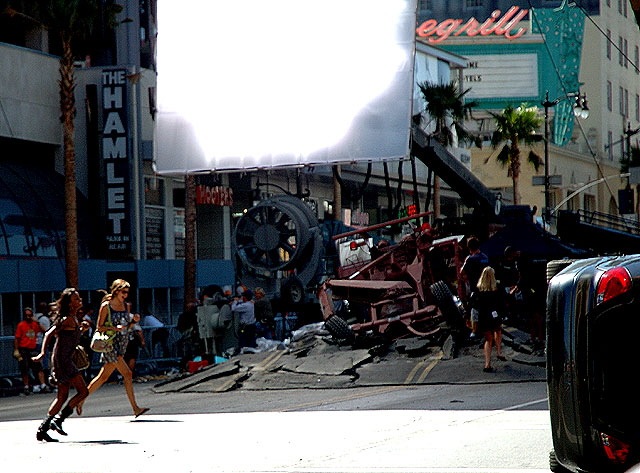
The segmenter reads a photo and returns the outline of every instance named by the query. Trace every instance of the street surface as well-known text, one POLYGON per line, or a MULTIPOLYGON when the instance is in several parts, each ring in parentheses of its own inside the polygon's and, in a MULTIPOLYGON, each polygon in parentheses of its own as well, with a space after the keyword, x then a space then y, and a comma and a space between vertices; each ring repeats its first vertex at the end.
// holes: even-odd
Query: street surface
POLYGON ((404 386, 377 386, 339 390, 314 389, 251 391, 244 390, 221 393, 153 393, 152 383, 134 384, 139 404, 151 408, 148 415, 133 419, 122 385, 104 385, 87 400, 83 417, 71 416, 64 424, 69 436, 51 435, 61 439, 59 443, 40 443, 35 440, 35 432, 54 394, 0 398, 0 441, 9 467, 31 472, 284 472, 326 472, 479 473, 488 472, 533 473, 548 472, 548 455, 551 445, 545 383, 540 382, 404 386))

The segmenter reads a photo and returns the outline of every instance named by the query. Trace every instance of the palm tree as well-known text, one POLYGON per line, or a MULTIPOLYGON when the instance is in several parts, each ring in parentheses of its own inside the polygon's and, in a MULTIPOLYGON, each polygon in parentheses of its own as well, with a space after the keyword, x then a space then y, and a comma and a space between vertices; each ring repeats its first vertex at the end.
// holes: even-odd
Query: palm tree
POLYGON ((65 215, 65 231, 66 237, 65 250, 66 282, 68 287, 78 287, 78 245, 75 158, 74 136, 75 132, 75 96, 74 43, 78 41, 88 39, 94 27, 105 22, 108 27, 116 26, 115 17, 123 8, 110 2, 98 2, 94 0, 33 0, 23 3, 25 11, 19 12, 8 8, 4 11, 11 15, 18 15, 28 19, 58 36, 62 52, 59 63, 60 115, 63 131, 65 215))
MULTIPOLYGON (((492 146, 495 150, 504 142, 496 160, 504 166, 508 166, 508 176, 512 178, 513 187, 514 205, 520 204, 519 181, 521 168, 520 153, 520 145, 531 146, 543 138, 535 133, 544 120, 539 115, 537 107, 528 107, 524 104, 518 107, 507 106, 500 115, 491 113, 496 122, 496 128, 491 139, 492 146)), ((531 149, 528 155, 528 161, 537 171, 543 160, 531 149)))
MULTIPOLYGON (((468 132, 463 126, 464 121, 471 116, 471 109, 477 105, 476 101, 465 101, 465 96, 471 89, 461 91, 455 81, 446 84, 427 81, 417 84, 426 103, 425 112, 435 123, 435 131, 432 135, 445 147, 454 145, 454 130, 459 142, 471 144, 481 147, 481 139, 468 132)), ((434 215, 437 219, 440 215, 440 206, 439 179, 434 174, 434 215)))

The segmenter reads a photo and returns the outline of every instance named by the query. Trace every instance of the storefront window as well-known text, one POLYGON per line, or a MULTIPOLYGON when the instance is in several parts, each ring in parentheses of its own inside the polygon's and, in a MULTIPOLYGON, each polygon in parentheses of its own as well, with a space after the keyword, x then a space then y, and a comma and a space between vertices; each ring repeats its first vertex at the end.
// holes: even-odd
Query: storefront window
POLYGON ((148 176, 144 178, 145 182, 145 204, 150 205, 161 206, 165 206, 165 181, 161 178, 154 176, 148 176))
POLYGON ((1 295, 1 301, 2 305, 1 309, 2 323, 2 331, 0 335, 5 336, 14 336, 18 324, 22 319, 22 315, 20 305, 20 295, 16 293, 5 293, 1 295))

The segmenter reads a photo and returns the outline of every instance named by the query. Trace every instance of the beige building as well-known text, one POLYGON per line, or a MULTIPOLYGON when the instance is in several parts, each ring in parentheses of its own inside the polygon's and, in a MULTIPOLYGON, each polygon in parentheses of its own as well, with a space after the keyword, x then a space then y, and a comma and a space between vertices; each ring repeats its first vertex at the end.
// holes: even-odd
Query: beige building
MULTIPOLYGON (((489 113, 500 113, 506 104, 538 106, 541 118, 544 114, 543 102, 547 91, 554 105, 548 108, 549 120, 548 172, 550 177, 550 207, 574 210, 594 211, 632 217, 638 214, 636 194, 635 199, 636 209, 625 210, 618 191, 626 187, 628 181, 620 176, 620 160, 627 157, 628 145, 638 146, 640 121, 640 31, 628 1, 602 0, 587 13, 577 6, 564 2, 549 2, 548 7, 534 9, 510 30, 525 33, 510 39, 505 34, 459 35, 453 33, 438 45, 468 59, 467 68, 463 74, 462 88, 471 89, 468 98, 481 102, 479 109, 466 127, 470 130, 477 130, 485 139, 483 149, 471 148, 471 169, 488 187, 501 192, 505 203, 513 203, 512 180, 494 158, 498 152, 491 147, 489 140, 496 123, 489 113), (575 94, 586 97, 589 111, 588 118, 573 118, 570 111, 576 100, 575 94), (564 113, 568 121, 555 120, 564 113)), ((521 203, 537 207, 539 217, 545 205, 544 184, 545 169, 542 165, 537 171, 527 163, 528 149, 521 147, 522 164, 520 182, 521 203)), ((474 13, 481 24, 485 19, 472 11, 449 10, 445 16, 468 21, 474 13)), ((544 161, 545 153, 544 139, 533 149, 544 161)), ((513 1, 522 10, 530 10, 530 3, 513 1)), ((543 124, 537 132, 544 138, 545 130, 543 124)), ((439 21, 445 21, 434 12, 433 16, 439 21)), ((421 39, 429 42, 431 35, 421 39)))

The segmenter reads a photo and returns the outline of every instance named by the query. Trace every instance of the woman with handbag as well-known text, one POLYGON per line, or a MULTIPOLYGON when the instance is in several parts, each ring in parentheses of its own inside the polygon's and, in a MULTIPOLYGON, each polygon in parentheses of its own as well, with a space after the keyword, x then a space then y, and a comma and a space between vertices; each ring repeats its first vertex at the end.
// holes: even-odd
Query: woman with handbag
POLYGON ((36 436, 39 441, 58 442, 47 433, 51 429, 66 437, 67 433, 62 428, 62 423, 87 396, 89 392, 83 377, 76 364, 74 354, 82 332, 87 330, 89 326, 87 322, 82 320, 81 312, 82 300, 76 288, 67 288, 62 293, 58 302, 59 311, 50 328, 45 334, 40 354, 34 357, 34 361, 40 361, 45 355, 45 349, 51 336, 56 336, 51 358, 52 376, 57 383, 57 395, 50 407, 44 420, 39 427, 36 436), (76 391, 76 395, 62 408, 68 397, 71 385, 76 391))
MULTIPOLYGON (((104 296, 99 311, 95 332, 112 333, 111 350, 101 352, 100 362, 104 363, 96 377, 88 385, 89 394, 95 391, 107 380, 116 369, 122 375, 126 393, 136 418, 148 411, 148 408, 142 408, 137 405, 134 392, 132 372, 124 359, 129 337, 129 332, 140 319, 139 314, 130 314, 125 303, 130 290, 130 284, 122 279, 117 279, 111 284, 110 292, 104 296)), ((75 407, 78 414, 82 413, 82 403, 75 407)))

